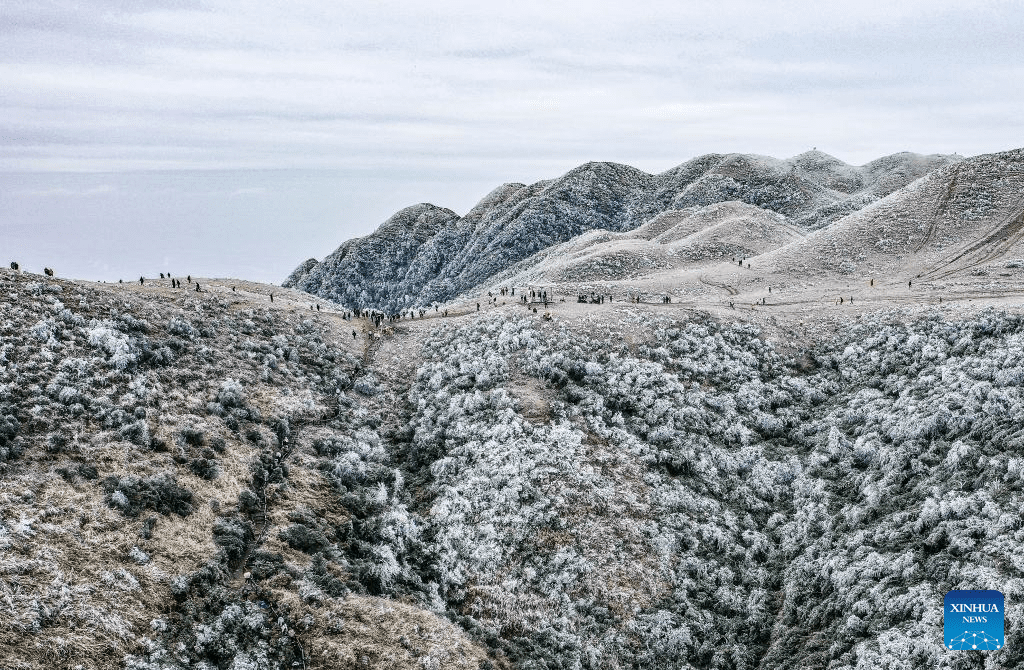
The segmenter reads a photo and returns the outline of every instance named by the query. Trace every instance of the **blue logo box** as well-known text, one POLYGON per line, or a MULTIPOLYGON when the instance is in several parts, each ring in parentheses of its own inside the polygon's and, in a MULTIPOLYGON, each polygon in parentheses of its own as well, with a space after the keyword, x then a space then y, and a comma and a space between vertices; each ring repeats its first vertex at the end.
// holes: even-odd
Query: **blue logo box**
POLYGON ((1000 650, 1004 644, 1004 595, 998 590, 955 590, 947 593, 944 600, 944 646, 951 650, 1000 650))

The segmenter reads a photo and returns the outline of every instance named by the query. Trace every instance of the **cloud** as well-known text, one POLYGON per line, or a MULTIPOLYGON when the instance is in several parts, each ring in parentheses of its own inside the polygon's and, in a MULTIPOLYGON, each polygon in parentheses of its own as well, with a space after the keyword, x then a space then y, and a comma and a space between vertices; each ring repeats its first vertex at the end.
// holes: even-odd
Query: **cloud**
POLYGON ((266 189, 262 187, 247 187, 236 189, 230 193, 230 197, 241 197, 258 195, 262 195, 266 193, 266 189))
POLYGON ((349 168, 361 162, 393 166, 435 155, 441 169, 487 157, 596 158, 609 142, 629 148, 634 160, 680 161, 702 151, 733 149, 788 153, 815 143, 862 161, 896 149, 938 150, 954 139, 970 153, 1005 148, 1020 136, 1021 122, 1009 114, 983 127, 971 123, 972 105, 1017 107, 1024 99, 1018 84, 1024 77, 1013 36, 1024 29, 1024 21, 1008 2, 966 7, 946 2, 873 3, 546 3, 527 1, 500 7, 458 1, 441 7, 405 2, 310 6, 281 3, 199 2, 103 3, 91 8, 18 2, 9 8, 0 58, 2 170, 319 167, 349 168), (866 115, 880 120, 870 140, 850 133, 866 115), (806 139, 791 135, 793 123, 805 129, 806 139), (925 146, 909 146, 908 134, 925 140, 925 146), (729 148, 710 145, 734 137, 729 148))
POLYGON ((63 187, 55 187, 36 189, 27 189, 15 191, 14 195, 18 196, 37 197, 83 197, 100 196, 115 193, 116 189, 112 186, 104 184, 93 187, 78 189, 63 187))

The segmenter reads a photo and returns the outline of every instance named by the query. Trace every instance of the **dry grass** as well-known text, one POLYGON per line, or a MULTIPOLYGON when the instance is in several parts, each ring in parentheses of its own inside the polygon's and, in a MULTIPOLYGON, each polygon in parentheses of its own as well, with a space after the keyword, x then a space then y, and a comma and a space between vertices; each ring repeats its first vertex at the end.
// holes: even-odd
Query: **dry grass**
POLYGON ((422 670, 427 669, 477 670, 488 655, 486 650, 469 640, 464 632, 455 625, 431 612, 396 601, 373 597, 351 595, 344 599, 327 599, 319 606, 310 607, 302 603, 293 591, 279 591, 280 599, 294 610, 303 612, 308 628, 303 632, 310 669, 422 670))

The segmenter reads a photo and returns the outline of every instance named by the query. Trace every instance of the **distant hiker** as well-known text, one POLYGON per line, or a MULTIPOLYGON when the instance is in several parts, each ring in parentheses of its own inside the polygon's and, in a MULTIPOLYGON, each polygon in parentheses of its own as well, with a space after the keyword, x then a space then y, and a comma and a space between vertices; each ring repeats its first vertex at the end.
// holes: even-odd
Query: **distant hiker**
POLYGON ((908 280, 908 287, 909 289, 912 285, 912 280, 908 280))
POLYGON ((750 269, 750 267, 751 267, 749 263, 747 263, 747 268, 750 269))
POLYGON ((772 290, 770 286, 768 288, 768 293, 771 294, 772 292, 772 290))
POLYGON ((236 289, 233 285, 232 288, 232 292, 236 292, 236 289))
POLYGON ((841 296, 839 300, 839 304, 841 305, 844 304, 844 298, 841 296))
POLYGON ((271 293, 269 294, 270 300, 272 303, 274 300, 273 293, 271 293))
POLYGON ((356 331, 354 330, 353 329, 352 334, 353 339, 356 339, 356 331))
POLYGON ((140 275, 139 281, 140 285, 144 285, 144 277, 141 277, 140 275))
POLYGON ((320 312, 320 305, 318 304, 316 304, 316 311, 320 312))
POLYGON ((533 313, 537 314, 537 309, 535 306, 533 309, 533 313))
POLYGON ((13 262, 10 263, 10 268, 15 271, 19 270, 19 264, 16 262, 11 261, 13 262))
POLYGON ((192 282, 191 277, 189 274, 187 277, 187 282, 191 284, 192 282))
POLYGON ((119 279, 119 283, 123 283, 123 279, 119 279))
POLYGON ((476 305, 476 309, 479 313, 480 309, 480 305, 479 301, 476 305))
POLYGON ((874 287, 873 286, 874 284, 874 280, 872 277, 870 280, 870 286, 874 287))
POLYGON ((158 273, 160 274, 160 278, 162 279, 166 278, 164 276, 164 273, 158 273))
POLYGON ((738 266, 742 267, 743 263, 742 259, 741 258, 738 262, 738 266))
POLYGON ((852 295, 849 302, 853 305, 854 299, 852 295))
POLYGON ((515 289, 513 286, 511 290, 511 295, 515 296, 515 289))
POLYGON ((197 280, 196 285, 196 289, 195 287, 196 292, 201 292, 200 284, 199 284, 197 280))

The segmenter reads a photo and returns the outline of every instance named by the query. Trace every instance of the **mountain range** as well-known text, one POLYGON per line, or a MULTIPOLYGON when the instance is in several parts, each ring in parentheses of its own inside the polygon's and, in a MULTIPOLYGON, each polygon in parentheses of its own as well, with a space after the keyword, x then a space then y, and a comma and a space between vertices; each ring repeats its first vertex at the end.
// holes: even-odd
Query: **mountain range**
MULTIPOLYGON (((712 222, 727 202, 746 206, 729 210, 741 223, 774 216, 786 237, 828 228, 935 171, 957 165, 963 159, 954 155, 894 154, 854 167, 820 151, 810 151, 785 160, 746 154, 710 154, 696 158, 655 176, 625 165, 603 162, 586 163, 558 178, 530 184, 506 183, 488 194, 464 216, 428 203, 410 206, 394 214, 371 235, 347 241, 321 262, 309 258, 282 283, 353 308, 375 308, 390 312, 449 301, 535 255, 593 230, 624 234, 647 226, 657 228, 678 212, 694 221, 712 222)), ((776 248, 759 244, 750 247, 718 239, 738 256, 752 255, 776 248)), ((690 236, 703 232, 702 226, 688 227, 690 236)))

